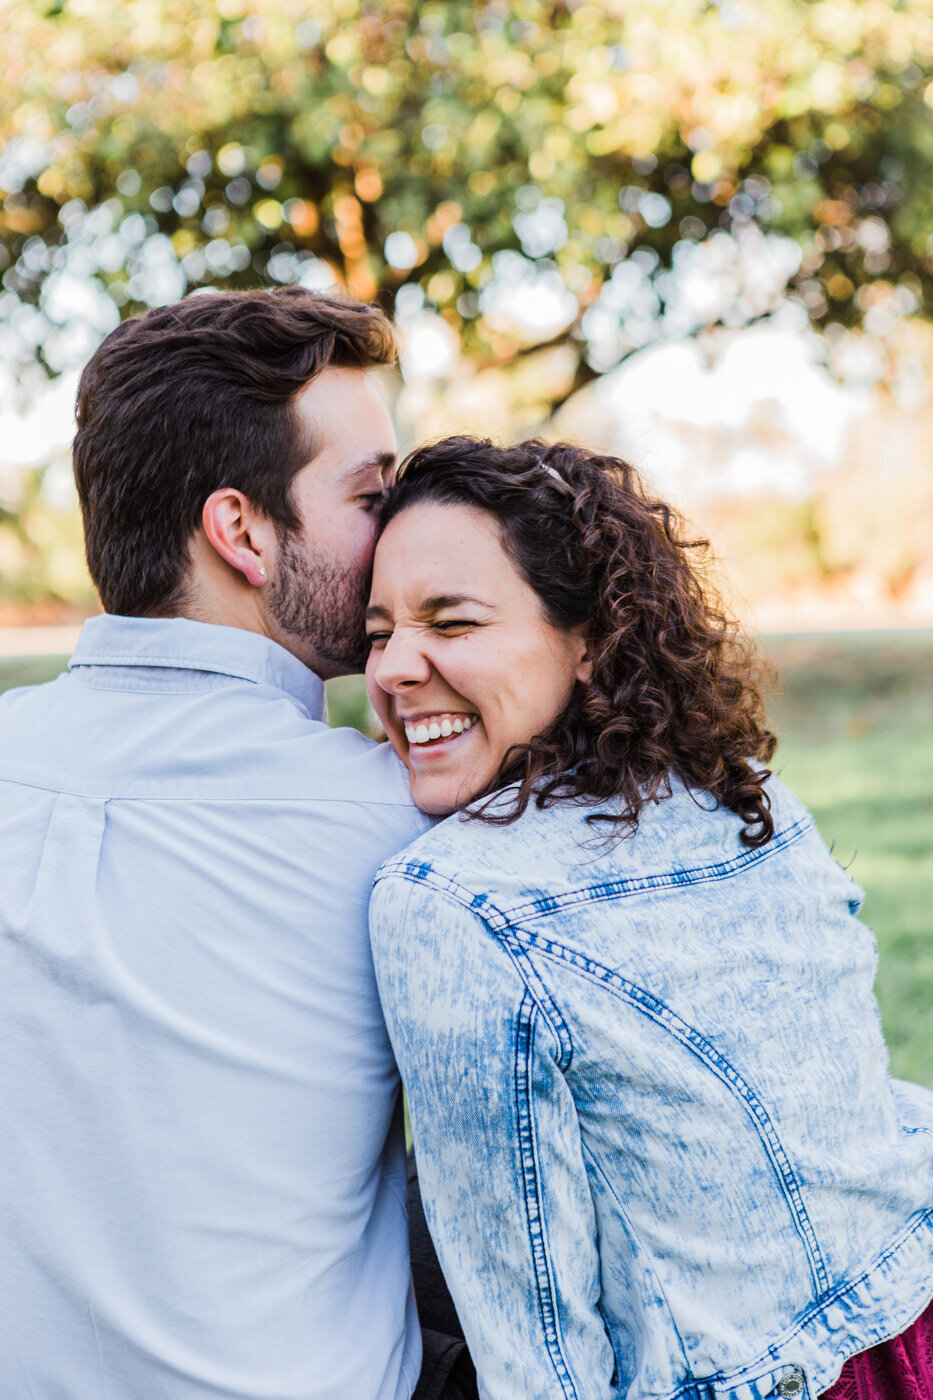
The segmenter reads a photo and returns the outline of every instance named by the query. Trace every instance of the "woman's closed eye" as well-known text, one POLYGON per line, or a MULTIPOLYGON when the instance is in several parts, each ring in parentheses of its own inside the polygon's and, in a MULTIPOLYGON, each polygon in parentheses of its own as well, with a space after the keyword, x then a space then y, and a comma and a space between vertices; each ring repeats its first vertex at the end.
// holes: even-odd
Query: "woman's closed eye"
MULTIPOLYGON (((434 622, 429 624, 429 630, 446 635, 452 635, 481 625, 476 619, 458 618, 434 622)), ((393 634, 391 630, 381 630, 367 632, 367 640, 372 648, 384 647, 393 634)))
POLYGON ((480 625, 475 619, 463 618, 456 619, 448 619, 431 624, 433 630, 443 633, 448 633, 460 629, 464 629, 474 627, 480 625))

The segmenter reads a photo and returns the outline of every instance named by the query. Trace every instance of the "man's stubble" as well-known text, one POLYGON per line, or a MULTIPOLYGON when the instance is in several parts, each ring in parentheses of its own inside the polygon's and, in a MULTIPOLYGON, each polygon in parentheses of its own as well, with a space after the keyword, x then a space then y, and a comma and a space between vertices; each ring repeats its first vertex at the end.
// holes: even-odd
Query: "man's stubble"
POLYGON ((279 535, 279 565, 269 589, 269 607, 272 616, 285 633, 311 648, 322 663, 335 672, 355 673, 364 670, 368 652, 364 615, 369 589, 369 577, 352 568, 340 568, 334 561, 313 557, 294 532, 281 531, 279 535))

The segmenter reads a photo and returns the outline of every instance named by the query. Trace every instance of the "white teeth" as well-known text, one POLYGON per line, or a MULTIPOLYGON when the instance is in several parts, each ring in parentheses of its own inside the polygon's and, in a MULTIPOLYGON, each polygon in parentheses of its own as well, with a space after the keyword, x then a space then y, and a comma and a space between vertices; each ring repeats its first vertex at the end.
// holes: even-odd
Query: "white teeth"
POLYGON ((437 739, 450 737, 468 731, 476 721, 474 717, 466 716, 459 716, 452 719, 447 717, 440 720, 433 719, 420 722, 403 721, 404 731, 409 744, 424 744, 437 739))

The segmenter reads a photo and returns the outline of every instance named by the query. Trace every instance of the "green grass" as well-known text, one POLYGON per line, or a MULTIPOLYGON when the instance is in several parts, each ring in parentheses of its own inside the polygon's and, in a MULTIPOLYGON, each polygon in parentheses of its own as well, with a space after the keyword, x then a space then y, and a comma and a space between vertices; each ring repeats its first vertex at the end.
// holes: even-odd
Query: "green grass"
POLYGON ((781 672, 782 684, 770 704, 781 740, 773 765, 813 811, 824 838, 867 895, 861 916, 877 936, 879 954, 877 993, 894 1074, 933 1086, 933 637, 929 633, 769 639, 765 647, 781 672))
POLYGON ((41 683, 54 678, 66 667, 68 658, 60 656, 37 656, 39 657, 0 658, 0 692, 19 686, 41 683))
MULTIPOLYGON (((825 840, 867 894, 862 916, 875 933, 879 947, 878 996, 894 1074, 933 1086, 933 633, 865 634, 766 638, 763 647, 780 671, 780 683, 769 705, 781 740, 773 766, 813 811, 825 840)), ((360 679, 348 678, 328 685, 331 722, 366 728, 369 717, 360 679)), ((0 661, 0 689, 47 680, 62 670, 64 658, 25 658, 0 661)))

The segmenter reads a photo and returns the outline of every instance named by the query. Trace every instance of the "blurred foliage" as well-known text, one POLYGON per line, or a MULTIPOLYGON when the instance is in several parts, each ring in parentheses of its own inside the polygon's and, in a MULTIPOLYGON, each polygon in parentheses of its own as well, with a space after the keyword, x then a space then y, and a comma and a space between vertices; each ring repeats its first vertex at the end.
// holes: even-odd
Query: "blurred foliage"
MULTIPOLYGON (((477 369, 506 365, 551 340, 572 350, 541 391, 545 411, 646 340, 681 291, 669 272, 694 244, 756 230, 793 239, 799 251, 782 280, 813 323, 838 333, 871 320, 882 339, 890 322, 933 308, 933 14, 927 0, 567 0, 467 3, 457 0, 213 0, 26 0, 0 13, 4 85, 0 108, 0 312, 38 361, 54 372, 81 357, 71 276, 96 277, 124 316, 198 287, 301 281, 315 287, 334 280, 392 310, 400 291, 440 313, 477 369), (533 301, 553 301, 553 315, 528 322, 505 313, 493 290, 524 282, 533 301), (614 276, 635 267, 642 280, 614 276)), ((754 277, 704 317, 739 325, 773 310, 773 297, 756 293, 754 277)))
POLYGON ((329 721, 333 727, 348 727, 355 728, 369 737, 383 739, 384 732, 369 704, 362 678, 358 676, 347 676, 330 680, 326 684, 326 691, 329 721))
POLYGON ((56 600, 83 609, 94 609, 97 598, 86 569, 80 518, 73 508, 64 508, 49 500, 45 486, 62 464, 54 462, 16 472, 16 496, 5 496, 0 482, 0 600, 56 600))
POLYGON ((740 597, 759 605, 777 597, 798 603, 805 612, 807 599, 845 603, 851 621, 881 604, 915 602, 930 616, 928 595, 933 596, 933 474, 930 470, 930 436, 933 431, 933 409, 904 413, 881 397, 870 414, 858 419, 848 439, 841 466, 814 475, 811 493, 803 497, 783 497, 771 491, 708 500, 697 504, 691 514, 700 529, 711 536, 724 574, 740 597))

